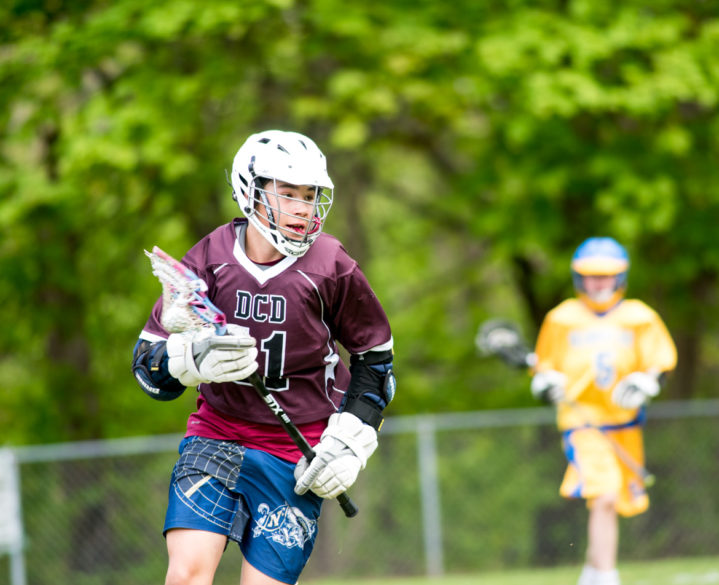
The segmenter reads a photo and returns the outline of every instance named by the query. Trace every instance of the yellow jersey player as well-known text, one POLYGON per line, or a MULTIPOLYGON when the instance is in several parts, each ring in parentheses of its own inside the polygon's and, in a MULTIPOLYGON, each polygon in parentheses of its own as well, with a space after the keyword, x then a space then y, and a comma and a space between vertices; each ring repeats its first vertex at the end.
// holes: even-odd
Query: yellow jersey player
POLYGON ((577 297, 565 300, 547 314, 540 329, 535 350, 537 358, 531 385, 533 396, 557 405, 557 422, 568 464, 560 489, 562 497, 586 499, 589 511, 587 555, 578 585, 620 585, 616 566, 619 535, 618 516, 634 516, 645 511, 649 504, 645 483, 642 429, 646 403, 658 394, 665 374, 675 368, 677 358, 675 345, 662 320, 654 310, 640 300, 624 299, 629 263, 627 251, 611 237, 591 237, 578 247, 572 259, 571 269, 577 297))

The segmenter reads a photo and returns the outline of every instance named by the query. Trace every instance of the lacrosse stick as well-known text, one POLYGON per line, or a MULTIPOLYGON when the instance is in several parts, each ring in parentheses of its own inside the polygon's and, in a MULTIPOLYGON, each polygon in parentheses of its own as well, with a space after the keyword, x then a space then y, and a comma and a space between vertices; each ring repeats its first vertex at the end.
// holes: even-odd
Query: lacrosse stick
POLYGON ((511 322, 499 319, 490 319, 481 324, 475 337, 475 344, 481 356, 497 356, 508 365, 515 368, 532 368, 536 362, 536 356, 529 348, 524 340, 518 327, 511 322))
MULTIPOLYGON (((227 330, 227 323, 225 314, 211 302, 207 295, 207 284, 191 270, 155 245, 152 252, 145 251, 151 262, 153 274, 159 279, 162 285, 163 308, 161 318, 162 325, 171 334, 213 326, 217 335, 224 335, 227 330)), ((246 379, 269 408, 309 463, 315 456, 314 450, 271 393, 267 389, 260 375, 256 371, 246 379)), ((347 518, 358 514, 358 509, 345 492, 336 497, 347 518)))
MULTIPOLYGON (((531 368, 535 366, 537 361, 536 355, 530 350, 519 329, 513 322, 497 319, 490 319, 481 324, 475 338, 475 344, 481 355, 498 357, 507 364, 515 368, 531 368)), ((646 468, 635 461, 616 440, 603 429, 590 423, 582 411, 582 406, 574 399, 591 383, 594 373, 589 369, 586 374, 567 390, 566 397, 560 403, 568 406, 578 414, 584 427, 597 429, 608 441, 618 458, 641 479, 645 487, 651 487, 656 481, 656 476, 646 468)))

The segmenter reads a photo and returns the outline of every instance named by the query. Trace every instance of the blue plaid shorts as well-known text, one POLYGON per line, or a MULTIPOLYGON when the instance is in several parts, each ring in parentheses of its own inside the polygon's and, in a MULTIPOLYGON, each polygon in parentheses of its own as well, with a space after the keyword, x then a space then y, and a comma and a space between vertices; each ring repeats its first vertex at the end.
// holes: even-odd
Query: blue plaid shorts
POLYGON ((169 492, 169 500, 163 533, 173 528, 188 528, 208 531, 226 535, 238 543, 245 558, 257 569, 273 578, 286 583, 296 583, 312 551, 317 533, 317 521, 321 512, 322 499, 311 493, 299 496, 294 493, 294 464, 259 450, 247 448, 236 443, 193 436, 183 439, 179 447, 180 456, 173 470, 169 492))

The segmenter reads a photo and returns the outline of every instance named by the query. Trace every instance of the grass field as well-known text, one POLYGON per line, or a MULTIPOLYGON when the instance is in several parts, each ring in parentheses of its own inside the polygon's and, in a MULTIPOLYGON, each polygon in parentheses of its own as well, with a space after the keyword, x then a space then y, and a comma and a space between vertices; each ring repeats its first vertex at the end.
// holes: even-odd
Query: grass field
MULTIPOLYGON (((580 567, 563 567, 559 568, 541 568, 524 570, 481 573, 469 575, 447 575, 440 577, 433 577, 363 579, 343 578, 315 580, 300 580, 301 585, 575 585, 580 571, 580 567)), ((714 558, 674 559, 641 563, 624 563, 619 566, 622 585, 719 585, 719 557, 714 558)))

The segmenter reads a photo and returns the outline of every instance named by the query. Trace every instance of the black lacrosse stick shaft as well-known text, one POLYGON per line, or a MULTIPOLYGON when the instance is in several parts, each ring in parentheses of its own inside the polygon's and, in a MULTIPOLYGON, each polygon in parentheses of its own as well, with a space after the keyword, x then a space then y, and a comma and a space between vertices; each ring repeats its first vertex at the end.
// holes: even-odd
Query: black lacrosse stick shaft
MULTIPOLYGON (((294 424, 265 385, 260 375, 255 372, 246 379, 252 384, 258 394, 268 406, 287 433, 301 452, 309 462, 315 457, 315 453, 311 446, 294 424)), ((352 518, 358 513, 358 508, 346 493, 342 493, 337 496, 337 500, 346 516, 352 518)))

